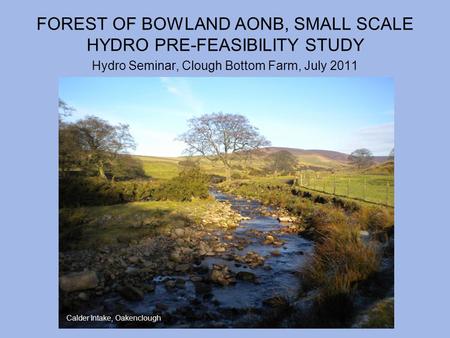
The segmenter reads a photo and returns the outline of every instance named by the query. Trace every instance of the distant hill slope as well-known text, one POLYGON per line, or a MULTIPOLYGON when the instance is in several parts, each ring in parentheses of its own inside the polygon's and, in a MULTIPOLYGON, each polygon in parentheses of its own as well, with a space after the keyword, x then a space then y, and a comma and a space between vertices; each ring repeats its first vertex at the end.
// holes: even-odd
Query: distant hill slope
MULTIPOLYGON (((279 151, 285 150, 290 152, 297 158, 300 168, 316 170, 328 170, 333 169, 342 170, 351 169, 348 160, 348 154, 335 151, 313 149, 309 150, 283 147, 267 147, 256 153, 248 164, 252 167, 262 169, 267 165, 266 156, 279 151)), ((144 156, 134 155, 143 162, 144 169, 147 175, 159 179, 168 179, 177 175, 180 169, 178 163, 187 158, 182 156, 178 157, 168 157, 144 156)), ((208 173, 225 174, 225 170, 220 161, 212 162, 206 159, 201 159, 200 162, 202 168, 208 173)), ((376 172, 384 172, 388 173, 394 170, 388 165, 382 167, 387 158, 379 156, 374 158, 376 162, 371 168, 366 169, 376 172)), ((241 165, 242 163, 232 160, 233 165, 241 165)))
MULTIPOLYGON (((307 160, 306 162, 313 157, 317 157, 322 159, 323 161, 328 162, 332 161, 336 162, 340 162, 342 164, 348 164, 348 158, 349 154, 344 153, 335 151, 328 150, 312 149, 305 149, 282 147, 267 147, 262 150, 268 154, 272 153, 285 150, 290 152, 301 159, 304 158, 307 160)), ((386 156, 374 156, 374 161, 377 163, 381 163, 387 161, 388 157, 386 156)))
POLYGON ((373 165, 367 169, 363 170, 363 173, 368 174, 388 175, 390 175, 394 173, 394 163, 391 159, 391 161, 387 161, 373 165))

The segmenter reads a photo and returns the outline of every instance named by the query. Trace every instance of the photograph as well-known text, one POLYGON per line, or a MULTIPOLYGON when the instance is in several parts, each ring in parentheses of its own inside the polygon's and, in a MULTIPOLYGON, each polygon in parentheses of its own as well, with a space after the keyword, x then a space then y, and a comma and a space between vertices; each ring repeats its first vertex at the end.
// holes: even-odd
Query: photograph
POLYGON ((395 85, 392 77, 87 77, 60 77, 54 115, 58 122, 58 237, 58 262, 59 328, 74 328, 394 328, 394 151, 395 85))

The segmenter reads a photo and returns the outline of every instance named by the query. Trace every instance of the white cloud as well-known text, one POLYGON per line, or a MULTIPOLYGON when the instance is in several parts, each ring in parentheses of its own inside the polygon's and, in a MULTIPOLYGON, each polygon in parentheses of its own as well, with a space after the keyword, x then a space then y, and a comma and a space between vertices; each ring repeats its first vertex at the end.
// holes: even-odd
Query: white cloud
POLYGON ((391 150, 394 146, 394 122, 370 126, 359 130, 354 133, 350 139, 346 148, 346 152, 350 152, 358 148, 366 148, 371 150, 375 155, 384 156, 388 155, 391 150))
POLYGON ((166 88, 168 92, 175 96, 189 111, 192 114, 203 113, 203 103, 193 92, 191 87, 186 79, 180 78, 160 77, 162 85, 166 88))

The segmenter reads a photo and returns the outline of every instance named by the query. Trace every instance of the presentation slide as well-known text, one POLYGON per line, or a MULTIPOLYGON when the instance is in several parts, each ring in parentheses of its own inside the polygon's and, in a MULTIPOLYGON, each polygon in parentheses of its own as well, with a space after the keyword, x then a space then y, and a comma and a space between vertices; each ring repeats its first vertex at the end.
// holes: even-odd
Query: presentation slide
POLYGON ((446 1, 380 1, 332 0, 302 1, 104 0, 95 1, 17 0, 0 4, 1 63, 2 225, 2 336, 7 337, 256 337, 367 337, 447 337, 449 268, 447 199, 449 160, 449 6, 446 1))

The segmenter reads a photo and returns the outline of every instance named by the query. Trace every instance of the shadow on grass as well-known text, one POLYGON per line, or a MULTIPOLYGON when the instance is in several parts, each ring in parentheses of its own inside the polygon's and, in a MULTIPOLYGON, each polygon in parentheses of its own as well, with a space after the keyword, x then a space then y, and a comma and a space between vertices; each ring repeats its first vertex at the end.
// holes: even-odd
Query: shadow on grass
POLYGON ((84 208, 61 209, 59 217, 59 235, 60 251, 87 249, 95 249, 104 246, 125 245, 142 239, 149 236, 154 236, 162 233, 166 233, 169 229, 189 226, 193 224, 193 220, 189 217, 169 205, 171 204, 163 203, 163 207, 158 207, 154 204, 142 203, 130 203, 120 205, 84 208))

